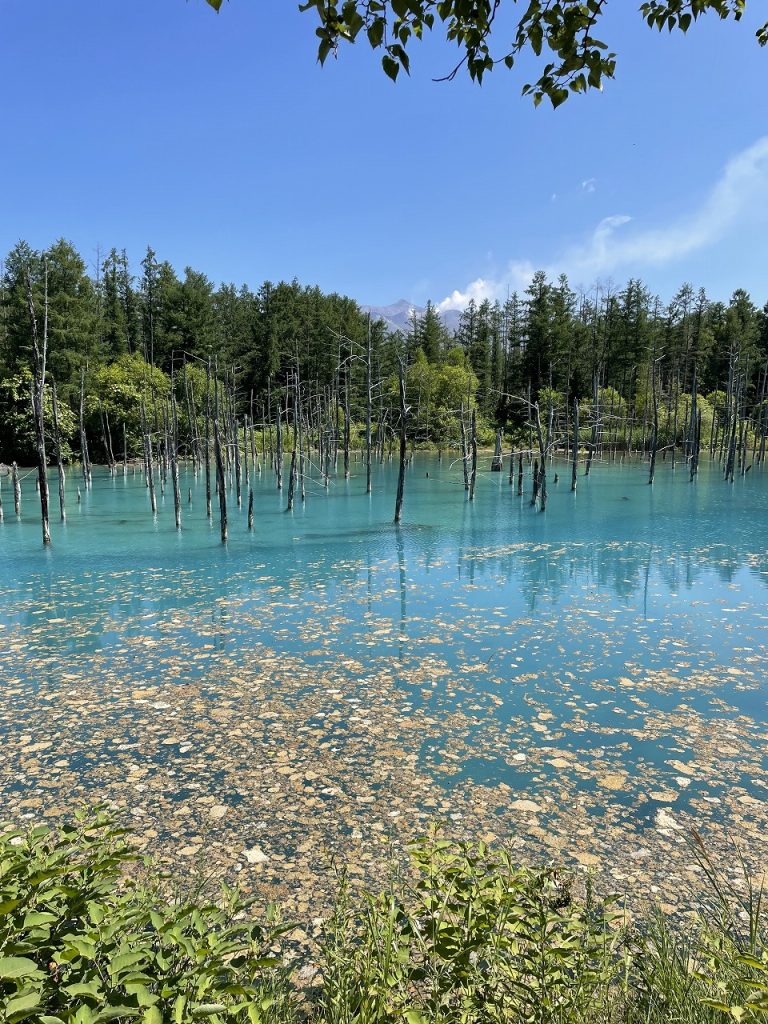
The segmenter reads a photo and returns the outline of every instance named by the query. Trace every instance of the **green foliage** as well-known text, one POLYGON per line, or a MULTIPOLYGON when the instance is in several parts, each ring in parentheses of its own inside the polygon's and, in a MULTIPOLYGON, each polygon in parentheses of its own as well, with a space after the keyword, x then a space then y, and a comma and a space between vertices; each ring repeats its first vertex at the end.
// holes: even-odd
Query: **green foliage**
MULTIPOLYGON (((500 62, 512 69, 522 55, 543 59, 538 80, 523 86, 523 93, 531 96, 536 106, 545 98, 556 108, 572 94, 602 88, 603 80, 615 76, 616 56, 596 33, 605 14, 606 0, 560 0, 556 3, 533 0, 518 4, 517 0, 448 0, 352 0, 340 4, 319 0, 306 0, 300 10, 313 12, 317 18, 318 58, 322 64, 344 42, 351 43, 364 35, 372 49, 382 49, 382 70, 395 81, 400 70, 409 71, 408 46, 438 25, 447 40, 457 46, 460 59, 445 77, 450 80, 463 68, 478 82, 500 62), (513 43, 496 53, 492 48, 494 26, 501 6, 505 15, 514 7, 513 43)), ((713 13, 722 19, 740 19, 746 8, 746 0, 654 0, 641 4, 640 13, 649 26, 686 32, 701 15, 713 13)), ((768 23, 756 35, 762 46, 768 41, 768 23)), ((208 0, 218 11, 221 0, 208 0)))
POLYGON ((505 1022, 594 1021, 608 1019, 609 996, 618 979, 619 916, 605 904, 579 903, 571 897, 570 880, 555 870, 516 867, 504 852, 492 852, 483 842, 476 845, 443 840, 435 833, 409 848, 416 882, 401 883, 382 895, 367 894, 360 914, 353 913, 345 887, 328 929, 324 949, 326 963, 324 999, 327 1017, 342 1024, 373 1024, 437 1022, 505 1022))
POLYGON ((677 928, 658 911, 636 937, 633 946, 632 999, 629 1005, 629 1024, 673 1020, 685 1024, 725 1024, 729 1021, 759 1022, 768 1019, 768 933, 766 929, 764 902, 764 883, 752 877, 738 848, 726 876, 713 861, 698 833, 693 832, 689 844, 709 886, 709 899, 687 929, 677 928))
MULTIPOLYGON (((436 828, 409 847, 410 867, 383 891, 365 891, 355 901, 342 870, 337 899, 321 942, 323 989, 309 1009, 309 1018, 331 1024, 553 1024, 758 1024, 768 1017, 768 940, 762 883, 751 877, 737 850, 726 875, 717 868, 696 832, 689 844, 709 888, 684 927, 657 911, 631 922, 612 899, 597 901, 588 876, 582 897, 574 896, 575 878, 561 869, 520 867, 502 849, 445 839, 436 828)), ((263 925, 249 920, 247 904, 225 885, 216 903, 197 893, 180 897, 158 879, 147 881, 147 867, 110 814, 99 808, 75 814, 73 823, 62 828, 0 826, 0 1021, 4 1024, 100 1024, 111 1020, 177 1024, 209 1019, 214 1024, 297 1024, 300 1018, 289 972, 275 952, 286 927, 273 909, 263 925)))
MULTIPOLYGON (((34 421, 31 400, 33 377, 31 369, 25 368, 18 373, 0 380, 0 460, 15 461, 25 464, 33 462, 36 457, 34 421)), ((77 424, 71 409, 59 399, 58 408, 62 458, 66 463, 72 459, 71 444, 77 432, 77 424)), ((47 451, 50 458, 55 452, 53 433, 53 402, 51 385, 46 385, 44 391, 44 409, 47 451)))
POLYGON ((126 424, 126 429, 129 452, 134 453, 140 449, 142 443, 141 402, 144 401, 148 418, 152 422, 154 410, 159 403, 161 408, 170 395, 171 381, 161 369, 151 367, 139 354, 123 354, 113 362, 99 365, 86 379, 86 413, 90 435, 101 438, 101 417, 104 412, 108 418, 113 438, 113 444, 119 448, 118 441, 122 436, 122 425, 126 424))
POLYGON ((124 872, 138 860, 121 830, 104 811, 77 814, 75 823, 55 833, 42 825, 24 833, 5 825, 0 833, 0 1020, 12 1024, 31 1019, 46 1024, 99 1024, 106 1021, 139 1019, 145 1024, 211 1019, 212 1024, 237 1021, 247 1024, 267 1024, 279 1011, 284 1018, 288 992, 275 958, 266 952, 284 928, 257 925, 244 919, 246 907, 233 891, 224 887, 220 904, 170 899, 166 893, 131 880, 124 872))

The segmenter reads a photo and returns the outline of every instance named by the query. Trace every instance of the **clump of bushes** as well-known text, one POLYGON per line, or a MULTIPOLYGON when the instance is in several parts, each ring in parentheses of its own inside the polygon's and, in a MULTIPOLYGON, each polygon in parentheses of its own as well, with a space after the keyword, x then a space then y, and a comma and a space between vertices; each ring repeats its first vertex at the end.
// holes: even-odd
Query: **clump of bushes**
POLYGON ((79 813, 72 824, 54 832, 42 826, 23 832, 7 827, 0 830, 0 1020, 11 1024, 32 1019, 47 1024, 93 1024, 138 1018, 149 1024, 210 1019, 260 1024, 290 996, 284 966, 269 951, 283 929, 276 924, 258 924, 244 918, 247 907, 233 890, 223 886, 218 904, 193 897, 173 898, 156 882, 133 879, 126 870, 140 859, 126 840, 126 834, 107 813, 79 813))
POLYGON ((698 915, 683 928, 658 912, 633 922, 612 899, 597 899, 590 884, 577 898, 572 876, 550 867, 524 868, 489 846, 448 841, 435 832, 411 846, 411 870, 395 876, 385 891, 353 897, 342 870, 335 908, 326 923, 319 953, 323 986, 300 1003, 291 973, 305 966, 300 958, 289 963, 279 954, 281 936, 291 928, 269 912, 265 922, 249 920, 251 907, 226 885, 214 901, 197 891, 180 896, 135 870, 139 857, 113 819, 102 810, 78 814, 74 823, 59 830, 0 828, 0 1021, 87 1024, 140 1018, 146 1024, 181 1024, 208 1019, 214 1024, 296 1024, 302 1017, 332 1024, 725 1024, 768 1020, 768 955, 762 885, 751 880, 742 861, 736 882, 718 873, 698 835, 691 841, 710 888, 698 915))

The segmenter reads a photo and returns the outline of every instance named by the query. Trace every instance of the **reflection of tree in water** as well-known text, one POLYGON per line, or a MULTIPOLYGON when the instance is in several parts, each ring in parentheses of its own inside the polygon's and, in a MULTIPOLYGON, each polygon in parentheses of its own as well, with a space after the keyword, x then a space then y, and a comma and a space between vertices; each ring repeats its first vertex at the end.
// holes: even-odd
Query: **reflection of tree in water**
POLYGON ((518 580, 530 614, 536 612, 541 601, 555 603, 576 584, 581 588, 593 586, 612 591, 620 600, 629 601, 641 588, 647 596, 649 581, 657 577, 671 593, 691 589, 706 573, 714 571, 722 582, 730 584, 744 566, 768 584, 768 555, 757 565, 746 553, 726 544, 697 547, 686 541, 680 549, 665 552, 652 542, 609 543, 566 546, 561 544, 537 545, 516 545, 512 551, 494 553, 484 549, 458 550, 457 576, 474 583, 476 578, 503 577, 505 581, 518 580))

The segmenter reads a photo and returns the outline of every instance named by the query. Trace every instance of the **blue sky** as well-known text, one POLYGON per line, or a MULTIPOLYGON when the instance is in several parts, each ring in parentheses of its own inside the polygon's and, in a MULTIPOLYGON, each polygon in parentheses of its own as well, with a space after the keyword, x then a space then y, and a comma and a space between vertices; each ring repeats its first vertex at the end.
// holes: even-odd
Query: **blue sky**
POLYGON ((743 285, 761 305, 768 297, 768 56, 753 39, 761 4, 751 0, 751 15, 739 25, 706 20, 685 38, 651 33, 636 12, 640 0, 614 0, 604 31, 619 55, 617 78, 600 94, 574 98, 557 111, 534 107, 519 93, 527 72, 498 69, 479 88, 464 80, 435 85, 431 78, 451 69, 454 51, 432 39, 412 54, 412 76, 393 85, 379 70, 377 58, 360 44, 321 68, 316 64, 313 15, 299 13, 294 0, 229 0, 218 16, 200 0, 0 0, 0 88, 3 128, 0 146, 0 253, 22 238, 39 248, 63 235, 92 262, 98 248, 125 247, 136 267, 148 243, 181 272, 187 263, 218 281, 248 282, 294 278, 373 303, 434 300, 448 307, 522 287, 533 268, 567 272, 574 287, 640 276, 666 299, 687 279, 719 299, 743 285))

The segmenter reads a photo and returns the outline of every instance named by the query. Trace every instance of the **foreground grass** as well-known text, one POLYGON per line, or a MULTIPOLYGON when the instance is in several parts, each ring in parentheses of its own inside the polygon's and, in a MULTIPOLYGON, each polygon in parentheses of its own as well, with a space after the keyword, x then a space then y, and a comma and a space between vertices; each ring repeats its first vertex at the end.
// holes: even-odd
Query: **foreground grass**
POLYGON ((520 868, 506 854, 484 846, 449 842, 435 833, 411 846, 412 870, 383 892, 352 895, 341 872, 336 903, 317 949, 286 956, 292 924, 281 923, 275 910, 257 923, 235 891, 225 886, 214 901, 199 892, 175 893, 168 881, 128 869, 140 862, 124 831, 106 813, 84 813, 60 831, 0 829, 0 1021, 85 1024, 138 1019, 147 1024, 211 1020, 212 1024, 291 1024, 308 1018, 331 1024, 459 1024, 511 1022, 538 1024, 710 1022, 768 1020, 768 955, 762 891, 748 880, 738 889, 723 881, 696 835, 692 845, 711 887, 696 917, 683 928, 658 912, 631 923, 614 900, 597 899, 589 884, 583 896, 574 896, 572 876, 552 868, 520 868), (323 981, 316 989, 300 990, 295 979, 314 975, 316 961, 323 981))

